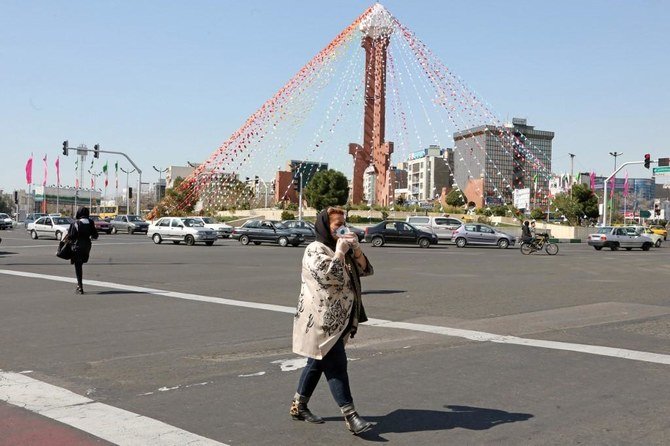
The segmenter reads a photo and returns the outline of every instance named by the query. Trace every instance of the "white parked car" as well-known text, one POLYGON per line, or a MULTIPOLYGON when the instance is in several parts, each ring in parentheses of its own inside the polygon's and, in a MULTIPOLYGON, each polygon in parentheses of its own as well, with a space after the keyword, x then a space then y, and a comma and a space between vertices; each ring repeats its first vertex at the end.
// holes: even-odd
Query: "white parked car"
POLYGON ((459 228, 464 223, 457 218, 449 217, 414 216, 406 217, 406 222, 412 224, 420 229, 429 230, 436 234, 440 240, 451 240, 453 232, 459 228))
POLYGON ((213 217, 192 216, 188 217, 189 218, 202 223, 205 227, 213 230, 217 232, 219 238, 229 238, 233 231, 233 227, 225 223, 221 222, 217 222, 213 217))
POLYGON ((13 226, 13 222, 11 218, 8 214, 4 213, 0 213, 0 229, 11 229, 13 226))
POLYGON ((172 241, 175 245, 183 242, 188 245, 193 245, 196 243, 203 243, 210 247, 218 238, 217 232, 211 229, 204 227, 202 223, 191 218, 185 217, 163 217, 158 220, 149 226, 147 234, 157 245, 164 241, 172 241))
POLYGON ((37 239, 40 237, 47 237, 59 240, 66 234, 71 224, 74 220, 70 218, 66 217, 42 216, 34 222, 28 224, 27 231, 29 232, 32 239, 37 239))

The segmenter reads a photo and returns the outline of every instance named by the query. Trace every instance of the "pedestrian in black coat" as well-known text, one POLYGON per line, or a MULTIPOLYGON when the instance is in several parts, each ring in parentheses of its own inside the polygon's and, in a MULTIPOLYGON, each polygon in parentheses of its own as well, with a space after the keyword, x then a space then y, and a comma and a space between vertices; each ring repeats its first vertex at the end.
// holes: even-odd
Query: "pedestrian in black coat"
POLYGON ((70 226, 68 233, 68 237, 72 246, 73 255, 71 259, 71 264, 74 264, 77 282, 76 294, 84 294, 83 287, 83 264, 88 262, 89 257, 92 245, 92 239, 98 239, 98 233, 93 222, 89 218, 90 213, 88 207, 81 207, 76 214, 76 220, 70 226))

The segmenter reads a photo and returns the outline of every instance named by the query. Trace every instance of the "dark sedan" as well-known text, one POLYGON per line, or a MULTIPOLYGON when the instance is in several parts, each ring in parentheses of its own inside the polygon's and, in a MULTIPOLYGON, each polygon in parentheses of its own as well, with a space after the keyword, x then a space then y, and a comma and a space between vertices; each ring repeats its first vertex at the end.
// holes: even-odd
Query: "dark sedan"
POLYGON ((302 220, 285 220, 280 223, 293 231, 303 235, 306 242, 313 242, 316 238, 316 231, 314 225, 310 222, 302 220))
POLYGON ((417 244, 423 248, 427 248, 439 242, 436 234, 422 230, 408 223, 400 221, 384 221, 376 225, 366 228, 365 241, 371 243, 373 247, 379 247, 385 244, 417 244))
POLYGON ((283 247, 288 245, 297 246, 306 241, 303 235, 283 225, 278 221, 266 220, 249 220, 240 227, 234 229, 231 238, 239 240, 241 244, 246 245, 252 242, 256 245, 263 243, 276 243, 283 247))
POLYGON ((98 232, 104 232, 108 234, 111 234, 111 226, 109 222, 103 219, 102 219, 97 215, 90 215, 89 219, 94 223, 95 227, 98 232))

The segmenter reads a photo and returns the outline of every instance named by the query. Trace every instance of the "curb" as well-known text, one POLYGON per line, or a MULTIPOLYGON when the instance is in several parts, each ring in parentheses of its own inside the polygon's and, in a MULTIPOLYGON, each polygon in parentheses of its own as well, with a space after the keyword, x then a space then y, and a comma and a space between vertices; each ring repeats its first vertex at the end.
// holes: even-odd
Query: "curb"
POLYGON ((561 239, 551 238, 550 237, 549 242, 554 243, 580 243, 582 242, 581 239, 561 239))

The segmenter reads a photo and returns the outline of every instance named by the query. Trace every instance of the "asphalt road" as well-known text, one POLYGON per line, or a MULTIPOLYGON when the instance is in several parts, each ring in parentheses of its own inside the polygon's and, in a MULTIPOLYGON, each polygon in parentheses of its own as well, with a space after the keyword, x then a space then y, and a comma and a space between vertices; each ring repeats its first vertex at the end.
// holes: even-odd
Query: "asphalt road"
POLYGON ((355 402, 361 414, 378 425, 361 438, 351 436, 345 429, 324 380, 309 404, 313 411, 326 418, 324 426, 290 421, 288 408, 300 371, 289 362, 299 358, 291 352, 292 307, 296 305, 303 248, 243 245, 229 239, 212 246, 155 245, 143 235, 101 236, 85 269, 85 279, 106 282, 104 286, 85 285, 85 296, 74 295, 74 285, 53 279, 75 276, 70 264, 55 257, 55 240, 32 240, 21 230, 0 232, 0 370, 29 372, 30 376, 106 404, 156 419, 190 432, 232 445, 347 444, 386 442, 402 445, 471 444, 519 445, 562 444, 668 444, 670 437, 670 364, 664 362, 670 356, 670 246, 643 251, 598 252, 584 245, 561 244, 559 254, 522 256, 518 249, 436 247, 364 247, 377 272, 364 280, 364 301, 369 318, 386 321, 375 326, 363 326, 347 350, 355 402), (492 342, 472 340, 472 333, 503 335, 492 342), (618 349, 636 352, 635 359, 607 356, 618 349), (1 271, 45 274, 52 278, 10 276, 1 271), (240 306, 238 301, 279 306, 265 308, 240 306))

